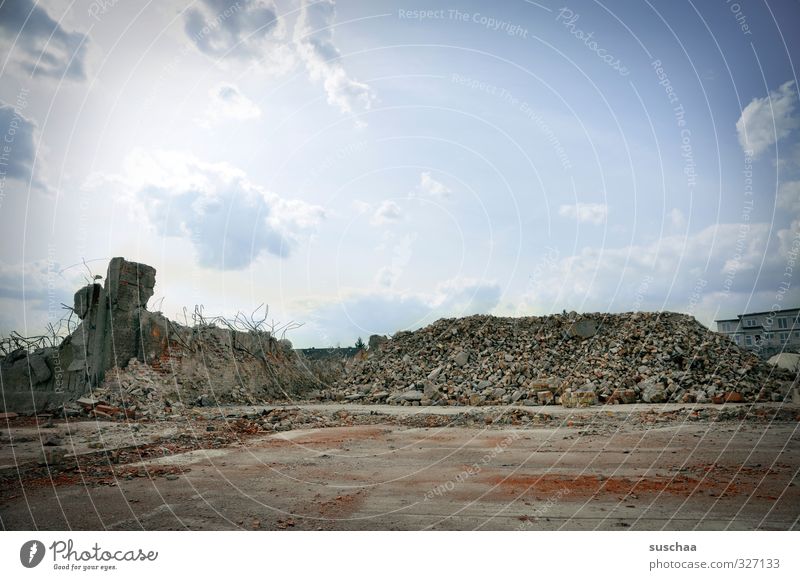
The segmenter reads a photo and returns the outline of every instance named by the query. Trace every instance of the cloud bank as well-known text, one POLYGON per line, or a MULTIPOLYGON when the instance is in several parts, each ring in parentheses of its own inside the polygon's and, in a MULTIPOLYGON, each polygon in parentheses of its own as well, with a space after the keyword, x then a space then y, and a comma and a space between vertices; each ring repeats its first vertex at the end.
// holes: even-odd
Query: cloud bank
POLYGON ((87 36, 81 33, 68 31, 51 17, 40 4, 31 0, 7 0, 0 3, 0 43, 16 65, 33 76, 82 80, 86 78, 86 58, 87 36))
POLYGON ((251 182, 243 171, 226 163, 206 163, 186 153, 136 150, 125 161, 126 175, 123 179, 131 191, 133 205, 143 212, 143 216, 161 235, 188 239, 196 250, 199 264, 205 267, 223 270, 243 269, 265 253, 284 258, 289 256, 294 248, 316 229, 325 216, 324 208, 298 200, 286 199, 251 182))

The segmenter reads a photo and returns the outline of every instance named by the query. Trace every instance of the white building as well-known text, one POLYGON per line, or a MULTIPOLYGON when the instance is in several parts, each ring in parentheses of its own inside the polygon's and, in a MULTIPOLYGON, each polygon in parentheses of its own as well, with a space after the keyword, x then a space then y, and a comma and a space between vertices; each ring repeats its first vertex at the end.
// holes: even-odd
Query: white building
POLYGON ((717 331, 727 335, 738 345, 746 349, 754 351, 764 357, 768 357, 781 352, 800 352, 800 308, 773 311, 742 314, 733 319, 724 319, 716 320, 717 331))

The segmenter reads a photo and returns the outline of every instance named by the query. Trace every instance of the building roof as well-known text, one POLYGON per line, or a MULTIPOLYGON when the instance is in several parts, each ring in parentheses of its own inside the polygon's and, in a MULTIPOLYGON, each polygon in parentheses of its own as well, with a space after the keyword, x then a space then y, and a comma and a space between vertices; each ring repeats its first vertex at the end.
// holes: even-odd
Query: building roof
POLYGON ((773 311, 758 312, 754 312, 742 314, 737 315, 737 318, 725 319, 716 319, 715 322, 731 322, 740 320, 742 317, 763 315, 767 315, 771 314, 776 315, 793 312, 796 312, 800 310, 800 307, 796 307, 794 308, 777 310, 773 311))
POLYGON ((746 316, 765 315, 772 314, 777 315, 792 312, 797 312, 800 308, 796 307, 794 308, 786 309, 771 311, 761 312, 747 313, 739 316, 746 316))

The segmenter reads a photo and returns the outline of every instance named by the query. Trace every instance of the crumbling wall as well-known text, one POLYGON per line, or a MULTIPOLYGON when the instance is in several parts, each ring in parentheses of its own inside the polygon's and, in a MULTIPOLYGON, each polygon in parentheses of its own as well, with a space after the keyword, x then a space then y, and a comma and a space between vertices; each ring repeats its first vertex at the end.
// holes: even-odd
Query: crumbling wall
POLYGON ((101 394, 111 402, 134 405, 139 391, 158 392, 147 400, 164 399, 171 403, 178 401, 254 402, 268 398, 289 397, 317 385, 318 380, 300 364, 288 341, 278 341, 267 332, 255 330, 248 332, 202 324, 192 327, 177 324, 159 313, 147 311, 146 305, 154 291, 156 271, 153 267, 119 258, 111 259, 103 286, 93 282, 75 293, 73 310, 80 320, 76 329, 56 348, 38 349, 32 352, 16 351, 0 361, 1 404, 4 411, 29 412, 52 409, 87 394, 101 394))

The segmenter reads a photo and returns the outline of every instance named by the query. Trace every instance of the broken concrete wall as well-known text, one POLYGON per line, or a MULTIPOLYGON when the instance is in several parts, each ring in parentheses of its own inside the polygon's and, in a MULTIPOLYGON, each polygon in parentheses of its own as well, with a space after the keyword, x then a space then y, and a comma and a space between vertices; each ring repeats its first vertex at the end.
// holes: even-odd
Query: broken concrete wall
POLYGON ((314 348, 300 349, 296 351, 300 359, 299 363, 305 372, 317 379, 320 387, 329 385, 343 378, 356 362, 366 358, 367 354, 366 350, 354 347, 337 347, 333 348, 314 348))
POLYGON ((39 349, 33 352, 16 351, 0 361, 0 383, 3 393, 1 404, 4 411, 29 412, 55 408, 64 403, 98 390, 112 391, 123 379, 132 390, 143 368, 140 364, 136 373, 124 375, 130 361, 137 361, 147 366, 147 381, 154 382, 152 371, 161 390, 174 399, 206 395, 225 402, 248 401, 290 394, 315 386, 318 381, 303 369, 292 349, 265 332, 246 332, 206 325, 187 327, 171 321, 160 313, 147 311, 146 305, 154 290, 156 270, 147 265, 115 258, 110 262, 104 284, 90 284, 76 291, 73 308, 80 320, 76 329, 56 348, 39 349))
POLYGON ((2 405, 7 411, 28 412, 51 408, 78 397, 103 381, 105 371, 121 361, 142 355, 136 336, 140 328, 139 317, 152 293, 155 282, 155 268, 115 257, 110 263, 104 285, 93 283, 79 289, 74 296, 73 310, 80 320, 76 329, 56 348, 41 349, 30 353, 16 351, 0 362, 0 374, 2 378, 3 398, 2 405))

